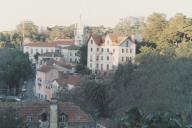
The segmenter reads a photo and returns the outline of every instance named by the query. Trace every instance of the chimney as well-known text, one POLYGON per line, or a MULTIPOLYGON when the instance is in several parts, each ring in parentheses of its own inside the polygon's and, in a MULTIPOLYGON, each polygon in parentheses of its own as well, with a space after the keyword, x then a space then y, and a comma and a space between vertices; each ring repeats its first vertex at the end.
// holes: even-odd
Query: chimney
POLYGON ((51 99, 50 110, 50 128, 58 128, 58 106, 57 99, 51 99))

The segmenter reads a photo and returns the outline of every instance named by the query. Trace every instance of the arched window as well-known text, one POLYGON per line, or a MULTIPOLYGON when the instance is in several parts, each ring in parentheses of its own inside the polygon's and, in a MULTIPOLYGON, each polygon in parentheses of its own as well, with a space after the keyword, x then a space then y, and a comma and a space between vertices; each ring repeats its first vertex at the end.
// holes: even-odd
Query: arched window
POLYGON ((44 111, 41 115, 41 121, 45 122, 49 119, 47 119, 47 115, 44 111))

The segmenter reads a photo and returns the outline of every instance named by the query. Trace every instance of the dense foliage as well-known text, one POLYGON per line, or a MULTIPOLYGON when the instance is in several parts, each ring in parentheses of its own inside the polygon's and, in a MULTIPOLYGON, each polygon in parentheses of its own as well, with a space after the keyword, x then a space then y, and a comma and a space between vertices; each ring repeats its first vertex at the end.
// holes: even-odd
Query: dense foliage
POLYGON ((25 124, 23 120, 18 117, 16 116, 18 116, 16 112, 13 108, 8 108, 4 111, 1 111, 0 118, 0 127, 3 128, 28 128, 27 125, 28 124, 25 124))
POLYGON ((31 75, 31 69, 30 62, 28 58, 28 55, 23 53, 23 52, 17 50, 9 49, 0 49, 0 77, 1 81, 0 84, 0 88, 7 89, 11 91, 11 89, 18 90, 21 85, 21 81, 25 79, 29 76, 31 75))

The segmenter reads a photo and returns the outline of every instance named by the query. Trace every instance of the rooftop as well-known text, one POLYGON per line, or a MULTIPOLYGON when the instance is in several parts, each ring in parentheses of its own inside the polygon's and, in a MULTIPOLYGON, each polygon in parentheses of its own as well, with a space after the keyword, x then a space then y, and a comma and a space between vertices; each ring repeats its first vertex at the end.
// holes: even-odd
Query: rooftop
MULTIPOLYGON (((50 113, 50 106, 51 102, 45 101, 37 101, 35 102, 0 102, 0 111, 4 111, 8 109, 6 108, 11 108, 15 109, 19 116, 24 119, 27 119, 27 115, 28 117, 30 115, 34 117, 32 117, 32 122, 35 123, 39 123, 40 115, 45 112, 46 113, 49 115, 50 113)), ((66 113, 68 117, 68 122, 71 123, 83 123, 90 122, 91 120, 91 118, 77 106, 73 103, 69 102, 58 102, 58 106, 59 114, 66 113)))
POLYGON ((55 47, 59 45, 74 45, 74 40, 72 39, 60 39, 58 40, 57 40, 49 42, 38 42, 30 43, 23 46, 37 47, 55 47))

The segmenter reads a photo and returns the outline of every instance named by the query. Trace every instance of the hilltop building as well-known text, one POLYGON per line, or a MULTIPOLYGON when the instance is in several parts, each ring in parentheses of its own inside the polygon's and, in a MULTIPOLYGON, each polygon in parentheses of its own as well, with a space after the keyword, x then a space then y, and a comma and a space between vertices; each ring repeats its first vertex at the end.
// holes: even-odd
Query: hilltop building
POLYGON ((87 62, 87 66, 92 72, 93 73, 103 73, 111 71, 117 69, 118 65, 130 62, 134 62, 134 60, 136 53, 136 46, 135 42, 134 37, 125 37, 118 35, 112 34, 108 34, 105 36, 95 35, 91 35, 88 41, 88 51, 87 62))

